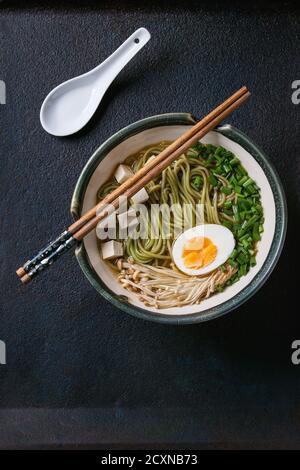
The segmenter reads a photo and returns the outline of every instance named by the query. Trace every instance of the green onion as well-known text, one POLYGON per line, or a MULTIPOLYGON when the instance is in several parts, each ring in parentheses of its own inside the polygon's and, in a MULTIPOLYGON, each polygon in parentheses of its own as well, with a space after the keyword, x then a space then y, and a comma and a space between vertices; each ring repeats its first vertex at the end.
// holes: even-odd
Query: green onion
POLYGON ((239 180, 239 184, 240 186, 244 185, 244 183, 248 180, 248 176, 244 176, 239 180))
POLYGON ((229 182, 234 185, 238 184, 237 183, 237 181, 235 176, 234 174, 229 178, 229 182))
POLYGON ((224 220, 222 221, 222 225, 223 225, 228 228, 228 229, 232 231, 232 223, 230 221, 224 220))
POLYGON ((230 195, 232 191, 231 188, 224 186, 221 188, 221 191, 226 195, 230 195))
POLYGON ((244 176, 245 175, 247 175, 247 173, 245 169, 244 169, 242 165, 239 165, 238 170, 240 174, 244 176))
POLYGON ((232 201, 226 201, 224 202, 224 206, 227 210, 228 209, 232 207, 232 201))
MULTIPOLYGON (((220 212, 222 224, 231 230, 236 240, 236 245, 228 260, 228 264, 237 270, 235 274, 226 282, 226 286, 233 284, 248 272, 251 267, 255 266, 256 262, 256 244, 261 238, 261 234, 264 230, 263 226, 264 220, 260 196, 260 190, 235 155, 221 146, 217 147, 210 144, 206 145, 199 143, 187 151, 187 156, 192 158, 199 157, 202 164, 210 169, 210 175, 208 179, 211 186, 217 189, 222 193, 227 196, 231 195, 234 190, 235 196, 235 200, 225 200, 220 212), (218 175, 225 176, 229 184, 223 187, 218 175), (233 223, 223 218, 227 216, 235 218, 233 223)), ((202 190, 203 178, 197 175, 192 178, 191 186, 197 190, 202 190)), ((226 266, 221 264, 220 271, 226 273, 226 266)), ((216 287, 216 291, 222 291, 223 287, 216 287)))
POLYGON ((193 187, 197 190, 199 190, 201 186, 202 180, 201 176, 197 175, 193 180, 191 184, 192 184, 193 187))
POLYGON ((251 184, 248 184, 247 187, 245 187, 246 192, 250 193, 250 195, 253 195, 256 191, 251 184))
POLYGON ((207 160, 208 165, 209 164, 213 162, 215 159, 214 155, 212 154, 211 156, 210 154, 207 160))
POLYGON ((259 224, 257 223, 255 223, 253 227, 252 235, 254 240, 256 241, 260 241, 261 239, 260 233, 259 230, 259 224))
POLYGON ((238 257, 235 259, 237 260, 239 264, 244 264, 248 262, 249 261, 249 257, 246 255, 242 253, 240 253, 238 257))
POLYGON ((244 264, 242 265, 241 265, 238 271, 238 273, 240 277, 246 274, 247 270, 247 266, 248 265, 244 264))
POLYGON ((231 266, 234 268, 237 267, 237 263, 232 259, 229 259, 228 262, 230 265, 231 266))
POLYGON ((233 209, 232 207, 233 211, 235 220, 238 222, 240 219, 238 207, 239 206, 233 205, 233 209))
POLYGON ((217 186, 218 182, 217 178, 213 175, 211 175, 209 176, 209 180, 210 184, 214 187, 217 186))
POLYGON ((250 245, 248 241, 247 240, 243 240, 242 243, 243 247, 247 249, 248 249, 248 248, 250 245))
POLYGON ((251 185, 253 189, 255 189, 253 185, 253 180, 250 178, 249 178, 243 183, 243 187, 247 188, 247 187, 251 185))
POLYGON ((222 167, 218 166, 213 170, 214 175, 215 174, 222 174, 222 167))
POLYGON ((230 172, 231 170, 231 168, 227 165, 225 164, 224 163, 223 168, 226 174, 230 172))

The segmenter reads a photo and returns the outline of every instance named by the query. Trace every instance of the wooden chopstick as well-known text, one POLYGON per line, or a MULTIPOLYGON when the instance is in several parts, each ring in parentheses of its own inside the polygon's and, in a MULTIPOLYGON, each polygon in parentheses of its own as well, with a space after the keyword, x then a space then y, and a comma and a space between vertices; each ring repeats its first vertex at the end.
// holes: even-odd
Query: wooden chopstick
POLYGON ((30 281, 32 276, 43 270, 49 265, 62 253, 72 246, 74 241, 80 241, 92 230, 97 226, 98 222, 110 214, 106 209, 99 213, 100 209, 109 203, 116 209, 119 204, 119 198, 122 194, 128 198, 131 197, 158 175, 169 165, 192 145, 220 123, 224 119, 242 104, 250 95, 246 87, 243 87, 235 93, 190 129, 177 139, 155 158, 115 190, 108 195, 99 203, 91 209, 71 225, 68 228, 58 239, 51 243, 34 258, 16 271, 22 282, 26 283, 30 281))

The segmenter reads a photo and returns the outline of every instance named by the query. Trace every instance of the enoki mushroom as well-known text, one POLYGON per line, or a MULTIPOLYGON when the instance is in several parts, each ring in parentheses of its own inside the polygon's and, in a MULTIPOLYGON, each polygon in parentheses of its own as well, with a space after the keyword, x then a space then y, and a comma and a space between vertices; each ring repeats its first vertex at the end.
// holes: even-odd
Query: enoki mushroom
POLYGON ((117 263, 117 267, 120 273, 117 278, 124 288, 130 291, 135 292, 141 302, 148 306, 160 309, 187 305, 198 304, 204 299, 208 297, 223 286, 237 270, 229 265, 225 267, 225 271, 218 269, 205 276, 188 276, 180 272, 175 268, 158 267, 136 263, 131 259, 126 261, 119 259, 117 263))

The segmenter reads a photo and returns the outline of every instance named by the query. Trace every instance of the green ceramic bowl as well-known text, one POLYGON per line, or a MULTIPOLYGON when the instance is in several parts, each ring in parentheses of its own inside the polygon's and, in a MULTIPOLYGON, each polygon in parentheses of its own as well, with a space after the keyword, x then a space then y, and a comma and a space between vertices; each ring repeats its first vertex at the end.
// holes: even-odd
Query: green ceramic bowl
MULTIPOLYGON (((287 221, 287 211, 285 197, 279 177, 264 153, 246 136, 241 132, 229 125, 225 125, 206 135, 203 142, 221 145, 235 153, 240 159, 250 175, 257 183, 261 189, 261 196, 265 214, 265 230, 259 245, 257 257, 257 265, 236 283, 197 305, 162 310, 146 307, 135 299, 134 295, 123 289, 102 260, 98 251, 95 231, 88 235, 75 252, 82 271, 96 290, 107 300, 120 309, 139 318, 165 323, 180 324, 195 323, 213 319, 231 311, 251 297, 263 284, 271 273, 278 260, 284 243, 287 221)), ((196 122, 190 114, 176 113, 156 116, 147 118, 130 125, 115 134, 99 147, 88 161, 79 178, 72 198, 71 211, 75 219, 95 205, 97 189, 111 174, 116 165, 123 161, 131 154, 146 146, 161 140, 173 140, 196 122)))

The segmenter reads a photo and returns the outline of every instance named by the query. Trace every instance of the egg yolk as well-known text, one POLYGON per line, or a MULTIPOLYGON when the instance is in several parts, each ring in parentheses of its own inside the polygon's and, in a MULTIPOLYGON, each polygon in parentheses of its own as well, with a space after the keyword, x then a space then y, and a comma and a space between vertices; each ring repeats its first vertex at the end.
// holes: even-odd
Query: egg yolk
POLYGON ((215 260, 217 253, 217 249, 210 239, 203 237, 194 237, 185 243, 183 251, 182 256, 184 264, 186 268, 197 269, 202 268, 213 262, 215 260))

